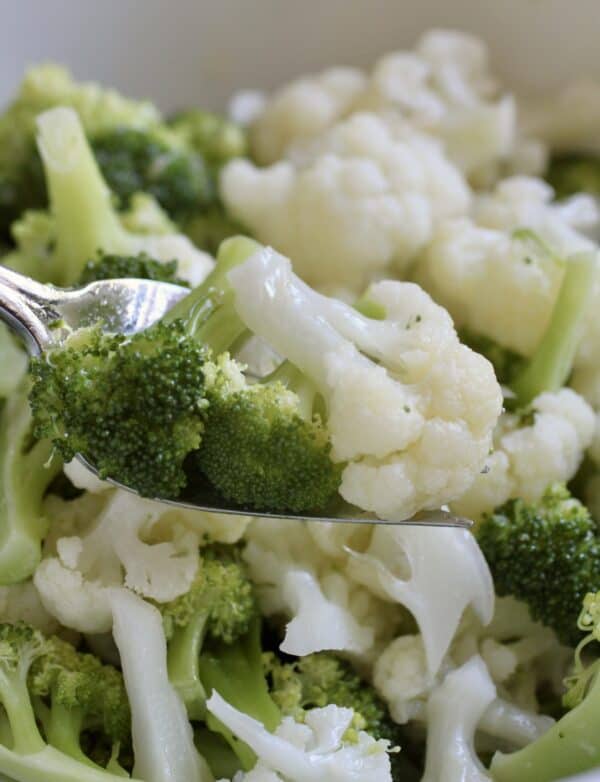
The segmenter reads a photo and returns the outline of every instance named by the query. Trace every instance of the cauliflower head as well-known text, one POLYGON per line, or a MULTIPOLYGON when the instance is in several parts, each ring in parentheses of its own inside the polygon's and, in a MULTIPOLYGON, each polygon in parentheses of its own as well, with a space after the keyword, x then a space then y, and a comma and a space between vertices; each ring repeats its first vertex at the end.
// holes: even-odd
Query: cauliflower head
POLYGON ((318 286, 339 285, 358 291, 375 276, 381 276, 389 267, 403 271, 430 238, 435 224, 443 217, 465 214, 470 204, 470 191, 457 169, 445 158, 439 142, 371 114, 357 114, 301 148, 296 148, 289 158, 267 168, 260 168, 245 160, 233 160, 224 170, 221 177, 221 195, 231 214, 250 229, 257 238, 294 259, 295 270, 311 284, 318 286))
POLYGON ((340 491, 345 500, 387 519, 404 519, 424 508, 436 508, 463 494, 483 467, 491 445, 491 435, 501 409, 501 394, 490 363, 461 344, 446 312, 413 283, 383 282, 372 286, 366 296, 384 307, 387 317, 382 321, 366 318, 347 305, 316 293, 294 275, 289 261, 268 248, 257 252, 229 274, 238 313, 247 326, 312 379, 325 400, 333 459, 345 463, 340 491))

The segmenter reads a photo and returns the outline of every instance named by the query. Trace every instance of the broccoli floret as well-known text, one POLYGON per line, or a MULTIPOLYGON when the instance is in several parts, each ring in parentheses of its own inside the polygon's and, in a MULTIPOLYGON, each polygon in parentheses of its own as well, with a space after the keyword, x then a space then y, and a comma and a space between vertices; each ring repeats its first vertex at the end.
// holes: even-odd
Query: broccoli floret
POLYGON ((199 666, 199 655, 207 638, 230 644, 246 633, 257 610, 252 586, 236 548, 223 546, 208 546, 202 550, 198 573, 189 591, 173 601, 159 606, 162 614, 168 645, 168 662, 169 678, 180 694, 192 719, 202 719, 205 714, 206 693, 200 679, 199 666))
POLYGON ((37 658, 31 666, 28 681, 30 693, 35 697, 34 708, 43 728, 48 743, 82 763, 92 766, 97 766, 82 749, 82 736, 85 731, 92 731, 97 739, 100 734, 113 748, 129 747, 131 739, 131 716, 122 674, 112 666, 104 665, 93 655, 79 652, 71 644, 55 636, 45 642, 43 655, 37 658))
MULTIPOLYGON (((116 775, 93 764, 84 754, 82 760, 77 745, 79 717, 72 718, 69 708, 84 715, 83 725, 87 716, 104 707, 99 705, 89 707, 88 688, 92 686, 88 681, 81 689, 81 701, 76 687, 64 684, 64 695, 51 696, 49 706, 43 703, 41 695, 37 695, 38 687, 42 693, 52 680, 52 691, 63 688, 57 682, 63 678, 71 682, 71 669, 77 654, 74 650, 57 654, 59 643, 53 639, 47 639, 38 631, 23 623, 0 625, 0 701, 3 707, 1 736, 10 736, 10 744, 0 743, 0 773, 23 782, 115 782, 123 777, 122 773, 116 775), (52 710, 60 698, 59 710, 66 724, 56 728, 69 751, 65 751, 54 745, 49 735, 43 737, 38 727, 34 704, 45 713, 41 721, 43 729, 45 718, 52 719, 44 709, 52 710), (37 668, 39 676, 39 685, 35 685, 37 668)), ((108 701, 114 709, 117 705, 113 697, 114 683, 95 673, 99 680, 95 696, 103 697, 102 683, 109 686, 108 701)), ((124 705, 124 694, 118 703, 124 705)), ((93 719, 94 729, 99 724, 93 719)))
POLYGON ((493 513, 484 517, 477 532, 478 542, 491 570, 498 596, 513 595, 527 604, 533 618, 554 629, 562 642, 569 644, 577 643, 580 636, 575 623, 583 597, 587 592, 595 590, 600 583, 600 545, 595 524, 585 506, 573 497, 563 485, 555 484, 549 487, 539 502, 527 503, 521 499, 511 500, 493 513))
MULTIPOLYGON (((255 385, 247 385, 239 373, 231 372, 231 363, 224 361, 213 382, 208 384, 205 430, 196 458, 201 473, 229 500, 238 504, 266 510, 312 511, 325 507, 335 495, 340 482, 341 466, 333 463, 330 457, 331 445, 321 417, 320 400, 312 383, 287 361, 270 376, 255 385)), ((247 330, 237 314, 232 293, 228 288, 227 273, 258 249, 259 245, 248 239, 236 238, 224 242, 217 257, 217 265, 205 282, 172 310, 169 317, 178 317, 193 312, 193 337, 218 355, 234 349, 247 334, 247 330)))
POLYGON ((495 753, 490 769, 493 780, 497 782, 551 782, 597 767, 600 763, 600 741, 598 735, 598 722, 600 718, 600 685, 598 652, 597 643, 600 639, 600 592, 592 592, 585 596, 577 624, 578 631, 587 633, 576 650, 574 674, 565 681, 569 688, 564 697, 564 705, 570 709, 562 718, 537 740, 517 752, 511 754, 495 753), (582 652, 591 650, 592 644, 595 657, 587 668, 582 661, 582 652))
POLYGON ((128 100, 113 90, 105 89, 96 84, 75 82, 67 70, 55 64, 46 64, 29 69, 13 102, 0 117, 0 231, 6 232, 11 223, 25 210, 45 207, 48 200, 39 157, 35 148, 35 118, 45 110, 58 106, 71 107, 77 111, 86 133, 94 136, 122 126, 141 129, 159 126, 161 116, 150 102, 128 100))
POLYGON ((248 153, 248 144, 246 135, 242 128, 224 117, 198 109, 191 109, 176 114, 169 122, 170 127, 190 146, 200 153, 209 165, 214 168, 218 168, 232 158, 244 156, 248 153))
POLYGON ((198 447, 203 426, 202 411, 205 404, 203 366, 206 356, 204 349, 188 339, 180 323, 158 324, 148 330, 130 337, 103 334, 98 327, 77 332, 64 343, 50 349, 42 356, 31 361, 30 368, 33 384, 30 397, 37 437, 51 439, 57 451, 69 462, 78 452, 88 456, 103 478, 114 478, 146 496, 176 497, 186 482, 183 465, 186 455, 198 447))
POLYGON ((211 204, 215 197, 215 185, 205 165, 203 158, 187 146, 173 142, 166 134, 159 134, 155 131, 119 127, 92 138, 91 145, 102 175, 122 206, 127 207, 132 196, 139 191, 152 194, 172 218, 181 219, 211 204))
POLYGON ((600 157, 592 154, 573 152, 552 157, 546 177, 547 181, 551 184, 555 191, 557 198, 563 198, 583 192, 589 193, 596 196, 600 196, 600 157))
POLYGON ((78 285, 82 286, 92 282, 102 280, 126 278, 143 279, 174 284, 184 287, 189 287, 187 282, 177 276, 177 261, 159 262, 142 253, 136 256, 109 255, 100 253, 94 260, 88 261, 78 281, 78 285))
POLYGON ((33 435, 33 424, 27 396, 28 389, 22 386, 5 401, 0 411, 0 584, 10 584, 24 580, 33 573, 41 557, 41 542, 47 530, 47 523, 42 510, 42 500, 47 489, 61 469, 62 464, 49 440, 36 441, 33 435))
POLYGON ((596 253, 581 253, 568 258, 563 279, 548 326, 533 356, 527 363, 524 369, 511 380, 511 388, 515 395, 517 405, 522 408, 529 404, 536 396, 545 391, 556 391, 564 385, 570 375, 581 335, 581 330, 594 285, 597 268, 596 253))

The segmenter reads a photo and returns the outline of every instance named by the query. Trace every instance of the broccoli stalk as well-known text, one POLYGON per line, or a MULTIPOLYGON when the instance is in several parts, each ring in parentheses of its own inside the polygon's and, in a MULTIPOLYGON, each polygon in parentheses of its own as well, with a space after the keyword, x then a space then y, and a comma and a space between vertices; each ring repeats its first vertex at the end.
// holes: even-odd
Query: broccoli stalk
POLYGON ((61 751, 43 738, 37 725, 33 704, 33 692, 29 682, 34 666, 51 650, 52 642, 46 639, 37 631, 25 624, 9 625, 0 625, 0 698, 4 711, 2 735, 10 731, 11 745, 0 744, 0 773, 23 782, 115 782, 123 777, 113 774, 100 767, 95 767, 61 751))
POLYGON ((512 380, 511 388, 515 395, 519 407, 524 407, 543 391, 555 391, 562 387, 569 377, 581 335, 582 325, 590 299, 597 270, 596 254, 592 253, 581 253, 568 258, 564 277, 553 310, 549 324, 533 356, 524 369, 512 380))
POLYGON ((252 587, 237 551, 221 546, 210 546, 203 549, 197 576, 188 593, 160 607, 167 640, 167 662, 170 681, 178 691, 186 707, 190 718, 196 720, 204 719, 207 695, 200 676, 199 660, 206 638, 231 643, 247 631, 256 608, 252 587))
POLYGON ((592 642, 600 640, 600 591, 585 596, 578 624, 579 630, 589 633, 581 642, 576 653, 575 673, 568 681, 572 688, 564 696, 564 703, 571 709, 562 718, 537 740, 517 752, 509 754, 495 753, 490 770, 494 782, 552 782, 600 766, 600 742, 598 734, 598 725, 600 718, 600 678, 598 674, 600 661, 596 660, 586 670, 581 661, 581 651, 592 642))
POLYGON ((49 485, 60 471, 62 465, 49 440, 36 441, 32 435, 33 423, 25 389, 22 388, 5 401, 0 413, 0 584, 10 584, 24 580, 33 573, 41 558, 41 542, 46 532, 47 523, 42 510, 42 500, 49 485))
MULTIPOLYGON (((200 676, 205 689, 210 694, 214 689, 231 705, 258 720, 271 732, 275 730, 281 719, 280 711, 270 696, 268 685, 263 672, 262 651, 260 635, 261 627, 260 619, 256 617, 252 622, 248 634, 233 644, 216 644, 202 651, 199 662, 200 676)), ((222 735, 234 751, 245 771, 251 770, 256 763, 256 757, 253 751, 243 742, 238 739, 218 720, 210 713, 207 718, 207 726, 213 731, 222 735)))

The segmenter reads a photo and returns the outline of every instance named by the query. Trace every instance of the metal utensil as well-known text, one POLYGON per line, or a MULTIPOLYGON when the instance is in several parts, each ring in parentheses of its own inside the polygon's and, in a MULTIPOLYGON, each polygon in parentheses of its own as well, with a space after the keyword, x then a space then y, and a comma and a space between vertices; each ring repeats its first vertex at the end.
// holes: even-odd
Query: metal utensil
MULTIPOLYGON (((22 337, 31 355, 38 355, 53 343, 60 342, 69 331, 101 322, 106 331, 131 334, 144 330, 160 319, 170 308, 188 293, 187 289, 167 283, 133 279, 123 279, 94 282, 80 289, 63 289, 40 283, 0 265, 0 317, 22 337)), ((163 498, 155 499, 169 505, 217 513, 315 521, 351 523, 372 523, 460 527, 469 528, 472 522, 444 510, 423 511, 409 519, 398 521, 380 520, 340 499, 327 512, 314 514, 270 513, 248 509, 228 502, 218 495, 207 485, 184 494, 176 500, 163 498)), ((98 475, 95 466, 82 456, 77 457, 93 474, 98 475)), ((113 485, 134 493, 136 491, 110 479, 113 485)))

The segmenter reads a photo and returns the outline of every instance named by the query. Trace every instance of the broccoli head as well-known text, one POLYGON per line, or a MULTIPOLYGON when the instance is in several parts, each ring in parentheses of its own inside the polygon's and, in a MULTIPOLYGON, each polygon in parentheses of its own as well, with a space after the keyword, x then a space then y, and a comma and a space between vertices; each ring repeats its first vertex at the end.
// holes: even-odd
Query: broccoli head
POLYGON ((129 278, 151 280, 179 285, 183 287, 188 287, 188 283, 177 276, 177 261, 160 262, 143 253, 133 256, 112 255, 100 253, 94 260, 88 261, 78 281, 78 285, 83 286, 95 281, 112 279, 129 278))
POLYGON ((600 660, 598 656, 598 642, 600 638, 600 592, 591 592, 584 597, 576 628, 586 634, 576 649, 574 672, 566 681, 568 688, 563 700, 569 711, 563 716, 538 739, 517 752, 509 754, 498 753, 494 756, 490 770, 493 782, 553 782, 597 767, 600 763, 600 741, 597 728, 600 717, 600 660), (581 657, 584 650, 592 655, 591 661, 586 665, 581 657))
POLYGON ((52 348, 40 357, 32 360, 30 370, 33 382, 30 398, 37 438, 51 438, 57 451, 68 461, 79 453, 86 455, 97 467, 102 478, 113 478, 135 489, 145 496, 173 497, 178 495, 186 480, 183 464, 187 454, 198 447, 203 427, 205 350, 187 337, 181 324, 159 324, 131 337, 103 334, 98 327, 77 332, 64 343, 52 348))
POLYGON ((587 592, 594 591, 600 586, 600 545, 595 524, 585 506, 573 497, 563 485, 555 484, 549 487, 539 502, 528 503, 519 498, 511 500, 493 513, 484 517, 477 531, 477 539, 493 575, 497 593, 501 596, 512 595, 526 603, 533 618, 554 629, 561 641, 567 644, 577 643, 581 634, 576 625, 576 621, 582 601, 587 592))
POLYGON ((202 155, 208 164, 214 168, 218 168, 234 157, 246 156, 248 149, 247 138, 242 128, 224 117, 198 109, 191 109, 176 114, 169 122, 170 127, 182 140, 202 155))
POLYGON ((592 154, 573 152, 552 157, 546 177, 547 181, 551 184, 555 191, 557 198, 564 198, 582 192, 586 192, 596 196, 600 196, 600 157, 592 154))
POLYGON ((173 601, 158 606, 162 614, 168 645, 168 667, 170 680, 180 694, 192 719, 199 719, 204 716, 206 695, 199 673, 199 657, 206 638, 230 644, 246 633, 257 610, 253 589, 238 549, 230 546, 213 545, 202 548, 197 576, 188 592, 173 601))
POLYGON ((201 156, 181 143, 175 143, 165 134, 133 128, 117 127, 92 138, 91 145, 102 175, 122 206, 127 207, 132 196, 139 191, 152 194, 171 217, 180 219, 211 204, 215 196, 215 186, 201 156))

